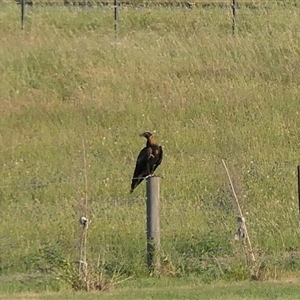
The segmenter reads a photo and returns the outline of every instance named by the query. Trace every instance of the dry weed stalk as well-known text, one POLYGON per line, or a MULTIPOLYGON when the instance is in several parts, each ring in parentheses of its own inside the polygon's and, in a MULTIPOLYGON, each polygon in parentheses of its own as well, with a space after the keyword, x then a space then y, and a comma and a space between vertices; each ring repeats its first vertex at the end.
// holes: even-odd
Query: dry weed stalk
POLYGON ((80 251, 79 272, 79 276, 83 281, 85 284, 87 292, 89 290, 88 275, 87 254, 87 232, 89 220, 88 217, 88 187, 87 166, 85 144, 85 142, 83 138, 82 141, 83 157, 84 169, 84 178, 85 182, 84 199, 84 206, 85 210, 84 212, 84 216, 81 216, 80 221, 82 228, 81 242, 80 251))
POLYGON ((240 222, 240 226, 239 231, 240 229, 243 233, 242 232, 243 237, 243 241, 245 239, 247 243, 247 245, 244 244, 245 253, 247 257, 250 255, 250 261, 251 261, 250 265, 252 273, 252 278, 257 278, 257 268, 256 259, 253 250, 250 238, 248 234, 246 223, 246 221, 243 215, 242 211, 233 183, 228 169, 224 160, 222 158, 222 162, 226 171, 229 181, 234 197, 236 206, 239 214, 238 221, 240 222))

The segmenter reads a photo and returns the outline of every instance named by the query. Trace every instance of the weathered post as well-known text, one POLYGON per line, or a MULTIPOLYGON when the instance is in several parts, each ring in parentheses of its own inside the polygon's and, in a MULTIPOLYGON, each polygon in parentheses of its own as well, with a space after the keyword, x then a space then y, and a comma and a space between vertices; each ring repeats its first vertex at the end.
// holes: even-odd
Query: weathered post
POLYGON ((232 21, 233 19, 232 28, 232 34, 235 35, 236 31, 236 0, 232 0, 232 9, 233 17, 232 21))
POLYGON ((23 31, 24 28, 25 12, 25 10, 26 0, 21 0, 21 27, 23 31))
POLYGON ((160 273, 160 188, 159 190, 160 184, 160 177, 153 176, 146 179, 147 204, 147 260, 149 271, 151 272, 160 273))
POLYGON ((299 225, 300 223, 300 166, 299 164, 297 168, 298 178, 298 198, 299 214, 299 225))
POLYGON ((118 0, 114 0, 114 25, 115 39, 117 38, 118 32, 118 26, 119 12, 118 14, 119 5, 118 0))

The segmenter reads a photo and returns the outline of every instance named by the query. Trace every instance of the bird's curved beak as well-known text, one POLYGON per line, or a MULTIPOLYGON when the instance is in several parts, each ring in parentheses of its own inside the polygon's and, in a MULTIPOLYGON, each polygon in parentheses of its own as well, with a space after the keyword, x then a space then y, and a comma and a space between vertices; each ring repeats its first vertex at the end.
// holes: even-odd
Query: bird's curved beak
POLYGON ((145 137, 145 133, 142 133, 138 136, 142 137, 145 137))

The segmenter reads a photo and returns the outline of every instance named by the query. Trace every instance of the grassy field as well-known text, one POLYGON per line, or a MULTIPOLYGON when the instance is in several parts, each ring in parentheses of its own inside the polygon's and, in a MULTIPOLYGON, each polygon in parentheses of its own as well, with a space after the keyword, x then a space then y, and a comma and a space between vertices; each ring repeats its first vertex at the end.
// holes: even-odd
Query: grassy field
POLYGON ((147 299, 175 300, 176 299, 205 299, 203 300, 220 299, 228 300, 235 299, 249 299, 247 300, 273 299, 290 300, 297 299, 300 291, 299 280, 294 278, 284 282, 233 282, 229 283, 219 282, 208 285, 200 282, 196 278, 184 279, 165 278, 159 281, 156 279, 150 279, 136 280, 119 288, 108 291, 104 293, 94 292, 89 293, 83 292, 74 292, 62 291, 59 293, 48 292, 40 293, 21 293, 0 295, 0 300, 25 300, 29 299, 40 300, 66 300, 71 299, 78 300, 83 298, 88 300, 99 299, 112 299, 117 300, 130 299, 134 300, 147 299))
POLYGON ((277 6, 252 10, 243 8, 238 11, 237 36, 231 36, 231 10, 217 8, 209 9, 121 9, 117 41, 113 29, 113 14, 111 9, 88 9, 55 7, 27 9, 25 30, 20 30, 19 6, 2 5, 0 12, 0 72, 2 76, 0 87, 0 197, 2 205, 0 236, 0 274, 8 280, 0 289, 5 292, 58 290, 76 284, 76 267, 73 262, 79 259, 81 230, 78 219, 85 212, 84 201, 85 193, 83 151, 83 139, 86 149, 89 209, 87 215, 91 220, 88 236, 88 262, 93 274, 114 282, 128 278, 142 278, 148 275, 145 257, 145 187, 141 184, 133 194, 128 193, 137 154, 146 142, 137 135, 144 131, 154 131, 165 152, 164 160, 157 173, 163 176, 161 187, 161 210, 163 275, 176 277, 195 276, 203 282, 249 279, 251 273, 241 245, 232 240, 238 226, 233 198, 221 160, 226 159, 248 225, 248 229, 258 263, 259 279, 278 279, 299 271, 299 233, 296 168, 299 161, 299 100, 300 60, 299 8, 277 6))

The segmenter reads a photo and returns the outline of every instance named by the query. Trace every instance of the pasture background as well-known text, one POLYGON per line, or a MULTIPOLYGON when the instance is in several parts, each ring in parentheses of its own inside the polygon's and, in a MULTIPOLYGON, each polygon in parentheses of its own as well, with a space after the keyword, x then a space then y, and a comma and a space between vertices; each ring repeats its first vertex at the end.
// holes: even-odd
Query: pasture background
POLYGON ((127 8, 120 11, 118 39, 114 39, 112 10, 108 8, 97 9, 54 7, 28 8, 25 31, 20 30, 20 7, 2 2, 0 14, 0 72, 2 76, 0 87, 0 157, 1 237, 0 273, 4 276, 11 275, 11 282, 6 288, 13 290, 58 290, 72 279, 73 261, 78 259, 80 230, 78 220, 83 211, 84 185, 82 143, 84 137, 87 153, 89 210, 90 224, 88 242, 89 264, 109 276, 138 277, 147 276, 145 256, 145 189, 142 185, 130 196, 129 188, 136 157, 145 141, 137 136, 144 130, 154 131, 165 152, 164 160, 157 173, 163 176, 161 187, 162 255, 164 259, 164 274, 174 276, 197 276, 205 282, 221 279, 247 279, 249 275, 242 248, 232 241, 237 228, 235 208, 221 159, 226 159, 249 225, 248 229, 261 269, 261 278, 275 278, 299 270, 298 253, 299 244, 296 167, 298 163, 299 127, 299 6, 284 6, 271 1, 268 5, 255 9, 241 8, 238 12, 238 36, 231 36, 231 8, 168 9, 160 8, 143 9, 127 8))

